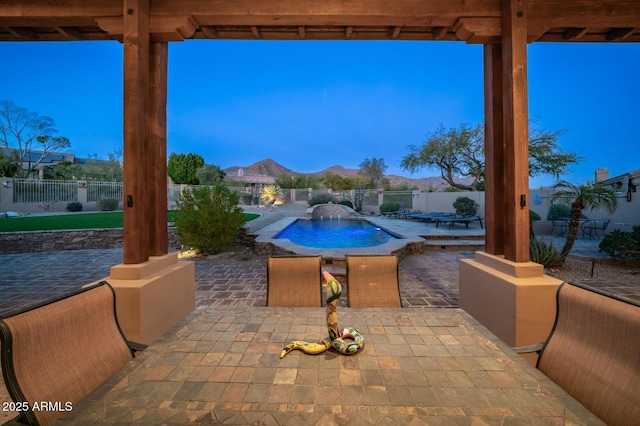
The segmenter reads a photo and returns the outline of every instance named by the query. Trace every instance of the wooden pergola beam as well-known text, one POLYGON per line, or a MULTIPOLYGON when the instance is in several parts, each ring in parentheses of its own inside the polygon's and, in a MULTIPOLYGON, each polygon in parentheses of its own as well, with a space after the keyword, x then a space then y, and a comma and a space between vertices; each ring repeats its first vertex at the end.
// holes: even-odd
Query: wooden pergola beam
MULTIPOLYGON (((410 40, 449 39, 451 35, 444 28, 456 34, 458 39, 473 43, 499 43, 501 35, 501 0, 451 0, 444 2, 417 0, 370 0, 359 2, 346 2, 341 0, 307 1, 281 0, 221 0, 213 2, 200 0, 154 0, 150 5, 151 41, 177 41, 189 38, 213 38, 212 31, 221 33, 214 38, 255 38, 256 28, 262 39, 345 39, 345 32, 339 33, 337 29, 351 27, 353 39, 406 39, 410 40), (301 37, 299 27, 306 27, 307 36, 301 37), (242 31, 229 29, 233 27, 245 27, 242 31)), ((72 28, 80 29, 79 35, 83 40, 111 39, 122 40, 123 0, 59 0, 54 2, 42 0, 22 0, 0 3, 0 27, 12 29, 0 34, 0 40, 66 40, 74 38, 72 28), (30 28, 32 32, 27 38, 18 28, 30 28), (51 27, 64 29, 59 33, 50 32, 51 27)), ((598 0, 526 0, 529 41, 563 41, 559 32, 571 28, 585 28, 586 32, 583 37, 570 39, 584 41, 639 41, 640 37, 636 29, 640 20, 640 0, 613 0, 605 2, 598 0), (609 33, 602 33, 604 27, 609 33)))
POLYGON ((562 36, 563 40, 574 40, 582 38, 587 32, 588 28, 569 28, 564 32, 562 36))
POLYGON ((168 43, 151 43, 150 50, 150 61, 148 94, 150 115, 148 126, 149 149, 147 153, 149 166, 147 181, 149 200, 151 207, 147 219, 151 225, 148 251, 150 256, 161 256, 168 253, 167 172, 166 114, 168 80, 168 43))
POLYGON ((71 40, 78 40, 82 37, 79 31, 73 28, 67 27, 55 27, 54 29, 59 33, 65 38, 71 40))
POLYGON ((439 40, 443 39, 446 35, 448 31, 448 28, 446 27, 436 27, 433 32, 433 36, 434 40, 439 40))
POLYGON ((505 248, 505 213, 503 193, 501 189, 504 181, 504 153, 502 91, 503 78, 502 59, 502 50, 500 44, 484 45, 484 95, 485 117, 485 251, 490 254, 503 256, 505 248))
POLYGON ((123 107, 124 121, 124 135, 123 189, 124 195, 123 205, 124 213, 124 264, 138 264, 146 262, 149 258, 149 235, 151 231, 151 222, 145 217, 154 206, 150 204, 147 173, 150 167, 154 167, 154 161, 150 161, 147 152, 150 148, 147 123, 150 115, 148 99, 149 83, 150 36, 149 29, 149 0, 123 0, 124 12, 124 103, 123 107))
POLYGON ((515 262, 529 262, 529 210, 528 201, 529 197, 528 134, 528 99, 527 76, 527 9, 525 0, 504 0, 502 4, 502 86, 504 161, 503 199, 505 236, 504 243, 505 259, 515 262))
POLYGON ((634 32, 636 28, 614 28, 609 31, 606 36, 606 41, 613 41, 624 40, 630 37, 634 32))

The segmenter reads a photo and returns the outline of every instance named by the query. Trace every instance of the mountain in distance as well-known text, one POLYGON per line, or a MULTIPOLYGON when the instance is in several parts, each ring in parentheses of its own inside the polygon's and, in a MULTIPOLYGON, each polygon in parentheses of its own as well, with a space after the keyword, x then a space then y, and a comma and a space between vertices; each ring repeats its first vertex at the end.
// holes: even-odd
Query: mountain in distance
MULTIPOLYGON (((321 176, 327 173, 331 173, 346 177, 352 177, 357 175, 359 169, 355 168, 346 168, 339 165, 335 165, 318 172, 310 173, 299 173, 285 167, 276 162, 273 159, 269 158, 257 162, 249 166, 244 167, 234 166, 224 169, 228 177, 238 176, 238 173, 242 170, 243 175, 252 175, 278 177, 283 174, 289 176, 300 174, 307 174, 321 176)), ((448 185, 442 177, 411 178, 395 175, 385 175, 392 186, 398 186, 406 184, 410 187, 417 187, 421 189, 434 190, 440 190, 448 185)), ((460 179, 461 182, 469 183, 473 180, 468 178, 466 179, 460 179)))
POLYGON ((238 173, 242 170, 243 175, 252 175, 276 177, 283 174, 289 176, 299 174, 279 164, 270 158, 269 158, 255 163, 249 166, 245 167, 234 166, 224 169, 228 176, 238 176, 238 173))

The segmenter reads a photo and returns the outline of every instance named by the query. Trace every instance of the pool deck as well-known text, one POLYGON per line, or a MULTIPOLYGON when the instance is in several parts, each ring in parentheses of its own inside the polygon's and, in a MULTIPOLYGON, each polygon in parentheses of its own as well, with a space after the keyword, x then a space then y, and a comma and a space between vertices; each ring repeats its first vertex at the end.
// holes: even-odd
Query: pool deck
MULTIPOLYGON (((463 227, 457 227, 453 230, 446 227, 436 227, 435 223, 427 223, 413 220, 395 219, 377 216, 361 216, 357 219, 363 219, 402 238, 393 238, 382 244, 375 246, 360 248, 344 248, 332 249, 308 247, 296 244, 287 239, 274 239, 275 236, 298 219, 298 217, 286 217, 253 232, 257 236, 256 243, 268 243, 278 247, 287 252, 303 255, 319 255, 326 259, 342 259, 348 254, 390 254, 400 252, 406 247, 417 244, 422 245, 427 239, 431 244, 438 243, 442 244, 444 240, 452 241, 452 234, 455 241, 460 245, 471 240, 477 244, 479 240, 484 240, 485 231, 477 224, 473 224, 467 229, 463 227)), ((347 219, 330 219, 326 218, 323 220, 349 220, 347 219)))

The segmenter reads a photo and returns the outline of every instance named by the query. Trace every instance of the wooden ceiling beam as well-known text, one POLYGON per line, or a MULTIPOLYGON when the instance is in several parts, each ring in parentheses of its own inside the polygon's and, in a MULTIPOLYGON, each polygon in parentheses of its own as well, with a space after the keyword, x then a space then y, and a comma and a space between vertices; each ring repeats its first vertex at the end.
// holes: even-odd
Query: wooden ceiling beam
POLYGON ((207 38, 212 39, 216 39, 217 35, 215 27, 209 26, 205 26, 201 25, 200 28, 202 32, 207 38))
POLYGON ((350 40, 353 38, 353 27, 351 26, 347 26, 345 30, 345 39, 350 40))
POLYGON ((500 27, 501 23, 499 18, 466 18, 462 19, 459 19, 453 27, 453 29, 458 39, 469 43, 482 44, 493 44, 498 42, 500 37, 501 32, 500 27))
POLYGON ((231 15, 214 15, 209 13, 201 15, 195 14, 197 21, 202 25, 218 26, 225 25, 232 25, 245 26, 256 25, 261 27, 272 26, 335 26, 389 26, 415 26, 424 27, 451 26, 456 22, 457 16, 430 16, 426 17, 416 16, 396 17, 374 16, 310 16, 292 16, 288 15, 271 17, 265 16, 243 15, 239 16, 231 15))
MULTIPOLYGON (((395 0, 391 3, 387 0, 350 1, 338 0, 308 1, 258 0, 211 1, 202 0, 154 0, 151 13, 170 15, 187 13, 197 15, 207 15, 214 11, 216 15, 225 16, 266 16, 275 18, 290 16, 313 16, 318 18, 339 16, 384 17, 405 18, 409 16, 458 16, 462 15, 471 16, 500 16, 500 0, 459 0, 435 1, 413 0, 395 0)), ((38 0, 27 0, 32 2, 38 0)))
POLYGON ((122 0, 94 0, 90 1, 82 0, 45 1, 41 0, 22 0, 20 1, 10 1, 0 3, 0 16, 5 17, 21 17, 48 18, 53 16, 62 18, 65 17, 85 17, 108 16, 122 16, 123 12, 123 4, 122 0))
MULTIPOLYGON (((180 41, 190 38, 195 34, 198 24, 192 16, 176 16, 174 17, 152 17, 150 21, 150 30, 152 41, 157 42, 180 41)), ((96 21, 99 27, 115 39, 120 40, 123 33, 123 18, 113 17, 107 18, 97 18, 96 21)))
POLYGON ((628 39, 634 32, 636 28, 612 28, 606 35, 605 39, 608 41, 619 41, 628 39))
POLYGON ((32 30, 28 28, 16 27, 5 27, 10 34, 17 39, 22 40, 33 40, 37 39, 36 33, 32 30))
POLYGON ((562 36, 563 40, 569 41, 570 40, 576 40, 582 38, 587 32, 587 28, 569 28, 564 32, 562 36))
POLYGON ((54 27, 55 30, 62 35, 65 39, 74 40, 80 40, 82 36, 80 32, 76 29, 71 27, 54 27))
MULTIPOLYGON (((255 37, 257 28, 260 38, 267 38, 267 34, 278 34, 278 39, 286 39, 274 26, 291 27, 288 33, 291 40, 307 38, 308 28, 331 28, 337 39, 344 39, 348 31, 352 38, 370 38, 379 35, 380 39, 429 39, 464 40, 469 43, 494 43, 500 36, 499 20, 501 0, 449 0, 445 2, 418 0, 372 0, 360 1, 324 0, 229 0, 151 0, 150 15, 154 41, 175 41, 202 36, 212 38, 217 28, 225 26, 240 26, 251 37, 255 37), (190 21, 173 26, 156 23, 184 19, 186 15, 190 21)), ((112 29, 122 20, 123 0, 22 0, 0 1, 0 26, 13 29, 2 33, 0 40, 68 40, 77 37, 81 39, 122 39, 121 31, 112 29), (53 28, 62 29, 56 33, 53 28)), ((568 41, 635 41, 639 38, 640 0, 525 0, 528 12, 528 42, 562 39, 562 32, 567 30, 568 41), (586 29, 586 33, 576 33, 574 29, 586 29)))
POLYGON ((447 35, 448 29, 447 27, 438 27, 434 29, 433 34, 433 39, 436 40, 441 40, 447 35))

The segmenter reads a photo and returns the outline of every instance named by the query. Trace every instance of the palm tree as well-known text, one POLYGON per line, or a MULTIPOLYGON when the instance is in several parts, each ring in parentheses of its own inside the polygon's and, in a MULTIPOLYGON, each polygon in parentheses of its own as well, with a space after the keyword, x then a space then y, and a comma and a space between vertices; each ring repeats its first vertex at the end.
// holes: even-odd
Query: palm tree
POLYGON ((571 208, 570 218, 566 242, 560 254, 562 265, 572 248, 578 233, 583 210, 586 209, 593 210, 599 208, 604 208, 610 215, 614 212, 618 206, 617 200, 614 192, 610 190, 596 185, 593 181, 588 181, 582 185, 575 185, 565 181, 560 181, 552 187, 556 191, 551 198, 551 202, 558 201, 570 204, 571 208))

